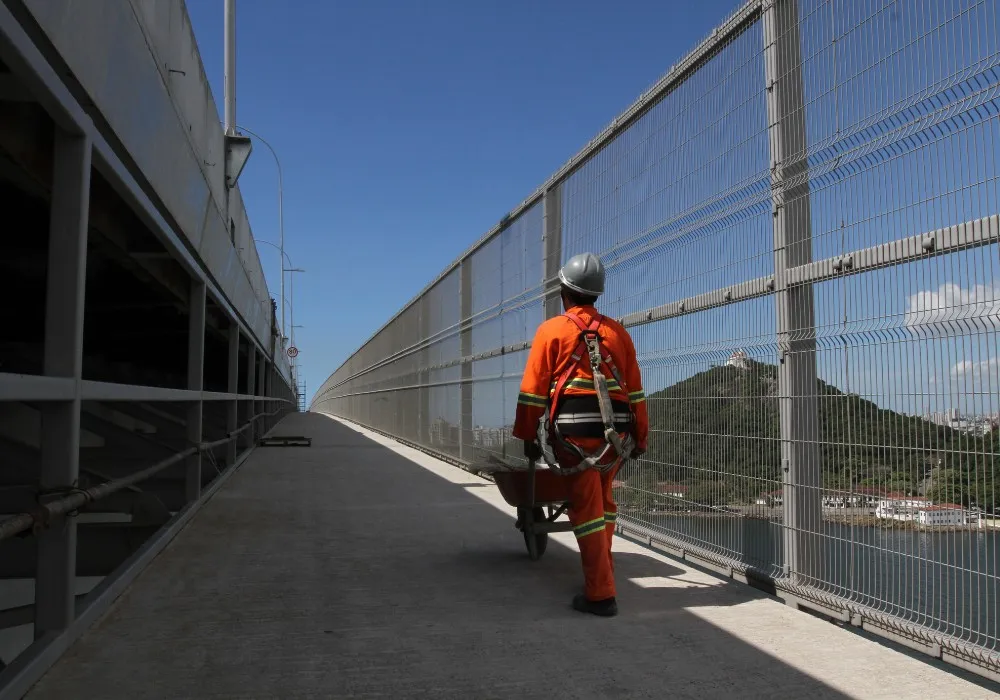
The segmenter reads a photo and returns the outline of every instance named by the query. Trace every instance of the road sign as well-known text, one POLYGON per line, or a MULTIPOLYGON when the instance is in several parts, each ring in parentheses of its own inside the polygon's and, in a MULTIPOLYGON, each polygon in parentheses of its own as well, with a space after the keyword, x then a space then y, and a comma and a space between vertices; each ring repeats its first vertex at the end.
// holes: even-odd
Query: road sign
POLYGON ((299 351, 296 347, 292 346, 293 347, 289 347, 287 351, 287 355, 291 358, 293 358, 297 357, 299 351))

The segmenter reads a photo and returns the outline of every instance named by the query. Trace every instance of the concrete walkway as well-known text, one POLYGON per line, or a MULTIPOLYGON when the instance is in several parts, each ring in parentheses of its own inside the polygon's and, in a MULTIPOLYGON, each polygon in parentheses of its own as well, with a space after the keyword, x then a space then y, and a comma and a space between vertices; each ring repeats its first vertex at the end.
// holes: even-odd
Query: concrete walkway
POLYGON ((557 535, 540 562, 529 561, 511 513, 492 484, 416 452, 314 413, 288 417, 277 432, 313 436, 312 448, 266 448, 257 451, 89 632, 80 639, 29 694, 29 698, 447 698, 926 698, 971 699, 997 697, 986 688, 792 609, 745 586, 719 579, 622 541, 615 544, 621 615, 610 620, 581 615, 568 608, 583 579, 571 534, 557 535))

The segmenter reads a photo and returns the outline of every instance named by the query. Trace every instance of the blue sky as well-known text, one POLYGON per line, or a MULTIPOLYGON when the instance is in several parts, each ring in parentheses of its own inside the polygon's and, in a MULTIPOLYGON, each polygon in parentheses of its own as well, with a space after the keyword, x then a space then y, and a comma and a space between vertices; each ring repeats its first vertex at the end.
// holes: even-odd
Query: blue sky
MULTIPOLYGON (((262 1, 239 0, 239 122, 269 138, 281 156, 286 174, 286 246, 295 264, 311 271, 298 279, 298 339, 310 393, 362 342, 419 289, 586 142, 736 6, 731 2, 705 2, 686 12, 639 1, 606 16, 597 3, 357 4, 298 3, 293 17, 262 1)), ((991 8, 973 0, 948 0, 928 16, 885 3, 870 13, 862 1, 832 6, 825 0, 803 0, 806 124, 810 144, 813 258, 820 259, 992 214, 998 210, 996 159, 1000 55, 991 8)), ((617 316, 773 273, 762 30, 757 23, 566 181, 563 188, 563 258, 586 249, 601 252, 611 267, 602 309, 617 316)), ((918 413, 956 408, 969 414, 997 410, 1000 268, 996 245, 815 285, 820 377, 895 410, 918 413)), ((743 348, 760 361, 776 362, 774 299, 765 298, 642 327, 633 332, 651 392, 683 379, 743 348)), ((536 288, 541 275, 541 207, 535 205, 472 258, 474 313, 504 304, 504 314, 473 327, 473 353, 529 339, 541 317, 536 288)), ((524 355, 474 363, 476 382, 473 399, 476 424, 500 425, 510 421, 524 355)), ((241 181, 257 236, 275 240, 274 171, 267 152, 259 148, 241 181)), ((221 8, 191 8, 209 73, 221 95, 221 8)), ((429 302, 435 332, 457 321, 458 274, 437 286, 429 302)), ((432 389, 434 412, 452 421, 461 400, 456 386, 432 389)), ((397 377, 405 385, 418 357, 411 357, 363 381, 397 377)), ((458 354, 457 337, 432 345, 426 364, 449 360, 458 354)), ((261 250, 276 295, 276 252, 261 250)), ((460 376, 456 368, 434 373, 431 382, 453 382, 460 376)))
MULTIPOLYGON (((267 139, 277 152, 283 167, 286 252, 307 273, 295 275, 295 317, 302 370, 310 395, 340 363, 445 266, 549 176, 739 4, 734 0, 707 0, 691 3, 633 0, 613 10, 599 0, 371 0, 346 2, 325 0, 237 0, 237 121, 267 139)), ((277 242, 276 172, 268 150, 257 146, 240 182, 256 237, 277 242)), ((223 101, 223 2, 194 0, 187 2, 204 63, 221 112, 223 101)), ((272 296, 278 297, 277 251, 259 246, 272 296)))

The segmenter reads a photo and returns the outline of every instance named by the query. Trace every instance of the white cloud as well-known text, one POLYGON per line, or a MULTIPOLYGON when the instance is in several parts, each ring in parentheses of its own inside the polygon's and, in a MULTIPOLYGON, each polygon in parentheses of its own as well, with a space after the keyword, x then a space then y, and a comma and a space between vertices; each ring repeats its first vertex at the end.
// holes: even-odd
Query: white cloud
POLYGON ((951 376, 956 379, 968 380, 969 379, 977 383, 997 377, 998 369, 1000 369, 1000 358, 995 357, 990 359, 977 362, 966 360, 961 361, 955 364, 951 370, 951 376))
POLYGON ((947 283, 932 291, 921 291, 908 297, 905 318, 906 326, 924 333, 950 333, 959 334, 977 331, 1000 329, 1000 289, 989 285, 977 285, 967 290, 953 283, 947 283))

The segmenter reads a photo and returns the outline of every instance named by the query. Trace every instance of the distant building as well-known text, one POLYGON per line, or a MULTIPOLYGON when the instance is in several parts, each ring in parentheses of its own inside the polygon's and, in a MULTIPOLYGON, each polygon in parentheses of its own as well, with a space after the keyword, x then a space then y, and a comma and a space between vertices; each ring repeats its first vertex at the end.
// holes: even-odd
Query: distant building
POLYGON ((822 506, 829 508, 875 508, 880 500, 885 494, 884 490, 871 487, 857 487, 850 489, 843 490, 833 489, 824 491, 822 495, 822 506))
POLYGON ((822 506, 828 508, 856 508, 864 506, 864 495, 848 491, 832 490, 830 491, 824 491, 822 495, 822 506))
POLYGON ((927 498, 907 495, 900 493, 886 493, 879 501, 875 513, 876 517, 900 521, 912 521, 916 519, 916 511, 920 508, 930 506, 931 502, 927 498))
POLYGON ((882 496, 886 493, 885 489, 874 487, 855 487, 852 491, 862 497, 862 506, 875 508, 882 496))
POLYGON ((926 414, 925 418, 929 421, 942 426, 974 435, 987 435, 1000 425, 1000 414, 993 413, 989 414, 965 416, 959 413, 958 409, 953 408, 943 412, 934 412, 926 414))
POLYGON ((682 499, 686 497, 689 489, 688 486, 666 482, 658 482, 655 489, 658 494, 664 495, 669 497, 682 499))
POLYGON ((499 449, 503 446, 504 438, 504 429, 500 428, 489 428, 481 426, 475 426, 472 431, 473 435, 473 444, 478 447, 499 449))
POLYGON ((936 505, 927 506, 916 509, 916 522, 923 525, 934 526, 939 526, 962 525, 968 524, 969 520, 967 513, 963 506, 955 504, 940 504, 936 505))
POLYGON ((451 424, 443 418, 438 418, 430 426, 428 431, 431 445, 446 447, 451 446, 457 446, 459 443, 459 436, 460 428, 451 424))
POLYGON ((746 352, 742 350, 737 350, 728 359, 726 363, 727 366, 731 366, 745 371, 750 369, 750 361, 746 352))
POLYGON ((783 489, 778 489, 768 492, 762 493, 755 501, 756 505, 761 505, 773 507, 783 505, 783 489))
POLYGON ((926 498, 896 493, 888 493, 879 502, 875 512, 876 517, 884 519, 906 522, 914 522, 918 524, 929 526, 942 526, 965 525, 970 523, 970 513, 963 505, 948 503, 935 504, 926 498))

